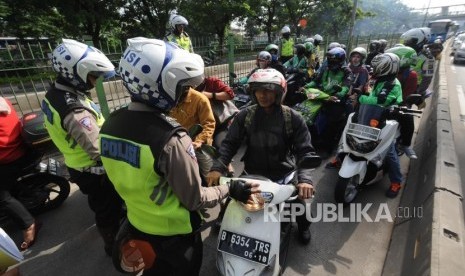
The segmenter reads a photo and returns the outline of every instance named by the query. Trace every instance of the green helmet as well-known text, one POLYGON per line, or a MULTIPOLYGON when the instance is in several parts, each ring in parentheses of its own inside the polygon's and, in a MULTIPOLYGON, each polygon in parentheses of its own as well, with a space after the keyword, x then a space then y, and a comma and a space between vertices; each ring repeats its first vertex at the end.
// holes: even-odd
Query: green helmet
POLYGON ((304 44, 306 51, 307 54, 309 54, 313 52, 315 48, 314 44, 311 42, 305 42, 304 44))
POLYGON ((387 50, 386 49, 386 53, 392 53, 398 56, 400 60, 400 68, 404 68, 408 67, 412 65, 416 62, 417 56, 416 52, 413 48, 406 46, 399 46, 397 47, 391 48, 387 50))
POLYGON ((274 44, 270 44, 266 46, 265 51, 272 53, 269 51, 275 50, 276 52, 276 54, 279 50, 279 49, 278 45, 274 44))

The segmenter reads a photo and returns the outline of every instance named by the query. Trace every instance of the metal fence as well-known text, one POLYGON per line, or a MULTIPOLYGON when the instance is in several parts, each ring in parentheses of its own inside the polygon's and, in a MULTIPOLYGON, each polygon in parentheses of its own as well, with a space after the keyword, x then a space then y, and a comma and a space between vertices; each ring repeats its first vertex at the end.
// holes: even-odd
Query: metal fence
MULTIPOLYGON (((26 41, 14 40, 4 41, 0 37, 0 95, 9 98, 15 106, 20 115, 40 109, 40 103, 55 77, 55 73, 51 70, 50 54, 57 45, 55 41, 26 41)), ((251 38, 240 35, 230 35, 224 39, 224 46, 220 47, 218 39, 214 37, 193 37, 192 40, 195 52, 202 56, 206 64, 205 75, 217 77, 230 84, 233 80, 229 72, 234 72, 238 78, 245 76, 255 67, 255 58, 258 52, 263 50, 269 44, 267 36, 259 36, 251 38)), ((128 103, 130 99, 118 77, 102 84, 100 93, 92 92, 92 96, 104 109, 108 105, 108 112, 128 103)), ((400 34, 381 34, 374 36, 356 36, 351 39, 326 37, 320 49, 323 55, 329 44, 334 41, 348 45, 367 47, 371 40, 385 38, 388 42, 389 48, 398 42, 400 34)), ((116 66, 125 47, 124 43, 117 41, 102 41, 96 46, 106 54, 116 66)), ((296 38, 297 43, 303 42, 305 37, 296 38)), ((275 37, 271 43, 278 43, 275 37)))

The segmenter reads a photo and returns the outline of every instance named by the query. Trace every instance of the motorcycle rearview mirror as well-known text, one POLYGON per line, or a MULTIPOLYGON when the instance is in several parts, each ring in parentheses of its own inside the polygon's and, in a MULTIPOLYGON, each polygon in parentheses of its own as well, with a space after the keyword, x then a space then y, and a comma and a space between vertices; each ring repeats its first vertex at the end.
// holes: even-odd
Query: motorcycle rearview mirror
POLYGON ((191 138, 192 139, 193 139, 199 134, 203 131, 203 129, 202 125, 198 124, 197 124, 193 125, 193 126, 189 128, 188 133, 191 138))
POLYGON ((418 94, 411 94, 405 99, 405 103, 410 106, 414 104, 417 105, 421 104, 423 102, 423 98, 422 95, 418 94))
POLYGON ((312 155, 310 156, 304 157, 299 163, 299 167, 305 169, 311 169, 316 168, 320 166, 322 161, 321 157, 317 155, 312 155))
POLYGON ((233 73, 235 72, 230 72, 230 77, 235 78, 237 78, 237 74, 233 73))

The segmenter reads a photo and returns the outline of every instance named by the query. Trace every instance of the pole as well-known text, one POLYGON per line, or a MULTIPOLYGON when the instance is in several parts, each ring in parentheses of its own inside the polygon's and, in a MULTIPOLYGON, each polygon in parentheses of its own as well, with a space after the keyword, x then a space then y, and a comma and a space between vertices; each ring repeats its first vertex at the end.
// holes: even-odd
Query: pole
POLYGON ((431 2, 431 0, 429 0, 429 1, 426 11, 422 25, 423 26, 425 26, 425 24, 427 17, 431 2))
POLYGON ((352 38, 355 22, 357 6, 357 1, 359 0, 354 0, 354 6, 352 12, 351 24, 350 26, 348 39, 348 43, 347 48, 349 52, 351 48, 352 50, 352 38))

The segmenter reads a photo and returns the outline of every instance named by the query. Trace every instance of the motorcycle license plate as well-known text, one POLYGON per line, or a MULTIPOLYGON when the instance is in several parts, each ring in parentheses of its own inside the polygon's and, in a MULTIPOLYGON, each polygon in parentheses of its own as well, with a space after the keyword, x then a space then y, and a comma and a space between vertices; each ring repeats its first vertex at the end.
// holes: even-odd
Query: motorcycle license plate
POLYGON ((268 242, 256 239, 246 236, 223 230, 221 234, 220 239, 218 246, 218 250, 224 252, 246 259, 255 262, 262 264, 267 265, 269 260, 269 255, 271 247, 271 244, 268 242))
POLYGON ((375 141, 377 141, 379 138, 381 131, 380 129, 367 126, 359 124, 351 123, 350 122, 347 131, 348 134, 364 139, 375 141))

